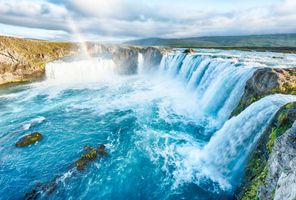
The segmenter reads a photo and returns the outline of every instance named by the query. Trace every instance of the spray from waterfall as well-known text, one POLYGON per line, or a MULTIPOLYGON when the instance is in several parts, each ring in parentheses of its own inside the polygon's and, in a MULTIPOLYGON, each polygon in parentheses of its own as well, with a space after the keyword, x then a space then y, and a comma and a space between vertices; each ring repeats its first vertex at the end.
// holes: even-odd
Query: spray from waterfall
POLYGON ((190 91, 196 95, 196 103, 200 105, 200 110, 206 114, 213 117, 218 122, 217 126, 222 125, 224 121, 228 119, 231 112, 238 103, 243 93, 246 82, 252 75, 256 69, 242 66, 237 66, 232 61, 227 60, 211 58, 207 56, 197 55, 187 55, 183 53, 176 53, 174 54, 169 54, 164 56, 161 62, 160 69, 160 73, 169 75, 182 81, 190 91))
POLYGON ((183 157, 182 161, 178 168, 174 174, 179 183, 183 181, 188 182, 192 182, 192 181, 208 190, 216 191, 223 190, 230 190, 237 184, 237 180, 241 177, 243 167, 248 156, 262 134, 270 123, 271 120, 276 113, 283 105, 296 100, 296 96, 290 95, 275 94, 266 97, 252 104, 237 116, 232 118, 225 123, 221 129, 214 134, 206 146, 201 149, 197 149, 191 146, 180 147, 178 151, 183 157), (202 185, 208 179, 212 180, 213 185, 202 185), (185 180, 179 180, 183 178, 185 180))
POLYGON ((94 57, 86 60, 73 60, 65 62, 66 61, 58 61, 47 64, 45 72, 46 73, 46 77, 48 81, 52 81, 56 83, 62 83, 66 82, 70 83, 85 82, 95 82, 104 80, 108 80, 112 81, 115 77, 114 71, 115 65, 111 59, 94 57))
POLYGON ((139 53, 138 56, 138 74, 142 74, 144 71, 144 58, 142 53, 139 53))
POLYGON ((88 59, 91 60, 91 57, 88 51, 88 49, 85 37, 83 35, 80 30, 80 29, 76 23, 75 23, 70 14, 69 14, 67 19, 69 28, 71 29, 75 39, 78 40, 78 44, 80 47, 84 56, 88 59))

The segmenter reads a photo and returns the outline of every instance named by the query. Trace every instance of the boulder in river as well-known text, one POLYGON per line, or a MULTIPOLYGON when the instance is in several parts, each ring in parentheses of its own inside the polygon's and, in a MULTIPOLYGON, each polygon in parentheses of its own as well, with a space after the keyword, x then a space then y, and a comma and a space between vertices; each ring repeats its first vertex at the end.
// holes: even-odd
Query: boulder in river
POLYGON ((23 137, 18 141, 16 143, 16 147, 23 147, 28 146, 32 144, 34 144, 39 141, 43 138, 42 134, 38 132, 34 132, 34 133, 29 134, 23 137))
POLYGON ((100 156, 108 156, 108 154, 105 149, 105 145, 101 144, 97 149, 93 147, 89 146, 84 147, 84 151, 85 151, 81 157, 80 158, 80 159, 75 162, 76 168, 79 170, 84 170, 87 164, 91 161, 97 158, 98 154, 100 156))

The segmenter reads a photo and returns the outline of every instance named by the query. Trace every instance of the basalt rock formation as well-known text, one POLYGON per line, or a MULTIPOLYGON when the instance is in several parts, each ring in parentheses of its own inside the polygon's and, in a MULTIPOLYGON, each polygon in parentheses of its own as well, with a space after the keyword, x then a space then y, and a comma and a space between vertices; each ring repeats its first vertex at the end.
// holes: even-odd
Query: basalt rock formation
POLYGON ((238 114, 247 107, 254 102, 268 95, 277 93, 288 94, 296 94, 296 68, 285 69, 275 68, 274 69, 270 68, 265 68, 261 69, 258 69, 251 78, 247 81, 244 93, 236 109, 232 112, 232 116, 238 114))
POLYGON ((269 126, 261 137, 255 149, 249 158, 242 184, 237 190, 235 194, 236 199, 240 199, 244 200, 255 199, 265 200, 274 199, 280 200, 283 199, 292 200, 296 198, 296 194, 295 190, 296 186, 296 172, 295 174, 296 161, 296 102, 292 102, 284 106, 276 113, 269 126))
POLYGON ((147 68, 158 66, 162 58, 163 51, 159 48, 153 47, 138 47, 132 46, 106 45, 88 42, 82 46, 77 43, 63 42, 53 42, 37 40, 33 40, 10 37, 0 36, 0 85, 8 83, 30 81, 36 80, 44 76, 45 69, 45 65, 50 62, 67 56, 71 56, 79 54, 83 52, 88 54, 90 56, 96 56, 101 55, 106 56, 110 56, 115 64, 117 73, 122 74, 133 74, 137 73, 139 53, 143 54, 143 65, 147 68))

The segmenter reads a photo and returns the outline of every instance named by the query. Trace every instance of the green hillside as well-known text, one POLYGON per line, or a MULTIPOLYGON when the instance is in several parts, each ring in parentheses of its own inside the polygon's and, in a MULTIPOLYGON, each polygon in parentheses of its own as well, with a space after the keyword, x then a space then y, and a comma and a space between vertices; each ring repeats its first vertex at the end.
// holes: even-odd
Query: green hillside
POLYGON ((262 48, 262 47, 267 48, 279 48, 277 47, 284 48, 296 48, 296 34, 277 34, 273 35, 260 35, 238 36, 221 36, 205 37, 183 38, 178 39, 174 38, 170 39, 158 38, 150 38, 130 41, 125 44, 133 45, 154 46, 184 47, 220 47, 225 48, 229 47, 262 48))

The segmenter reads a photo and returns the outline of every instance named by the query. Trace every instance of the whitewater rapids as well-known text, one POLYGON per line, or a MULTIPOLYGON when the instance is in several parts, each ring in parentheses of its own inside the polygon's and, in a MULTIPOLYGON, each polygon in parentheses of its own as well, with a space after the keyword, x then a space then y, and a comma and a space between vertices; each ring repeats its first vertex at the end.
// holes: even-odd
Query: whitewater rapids
POLYGON ((296 100, 295 96, 283 95, 272 95, 255 102, 236 117, 229 119, 230 114, 240 100, 247 80, 253 75, 254 71, 264 63, 262 60, 251 60, 246 54, 243 61, 227 55, 209 55, 205 52, 186 56, 178 51, 164 56, 158 70, 149 73, 145 70, 143 54, 138 57, 138 75, 130 76, 119 76, 114 72, 115 65, 111 59, 100 57, 89 59, 77 59, 50 63, 46 67, 46 81, 8 88, 0 94, 0 126, 2 130, 0 137, 0 184, 0 196, 5 199, 14 198, 22 198, 24 194, 34 188, 37 182, 47 183, 56 176, 60 177, 57 189, 50 198, 61 199, 79 198, 88 199, 130 199, 206 199, 230 198, 239 181, 246 158, 278 109, 285 104, 296 100), (84 146, 89 145, 94 146, 104 143, 110 157, 93 161, 83 173, 76 174, 68 168, 80 157, 84 146), (37 144, 23 149, 16 149, 14 145, 17 139, 33 131, 41 131, 45 138, 37 144))

